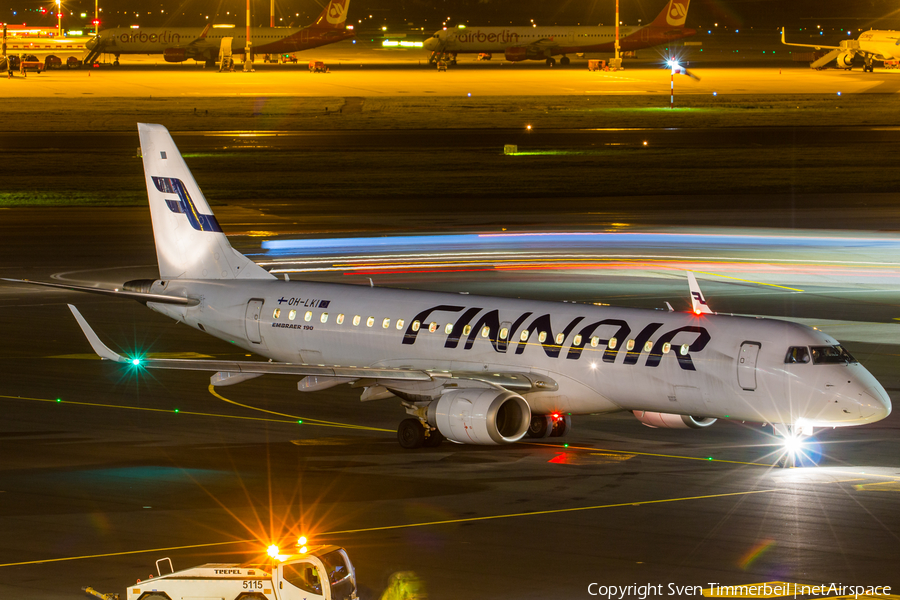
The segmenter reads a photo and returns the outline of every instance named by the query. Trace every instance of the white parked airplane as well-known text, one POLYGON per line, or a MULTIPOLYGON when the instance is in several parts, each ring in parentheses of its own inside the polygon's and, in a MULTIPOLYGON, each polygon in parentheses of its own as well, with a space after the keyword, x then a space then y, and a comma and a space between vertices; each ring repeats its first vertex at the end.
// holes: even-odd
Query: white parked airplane
MULTIPOLYGON (((87 42, 84 46, 90 51, 83 61, 87 64, 103 53, 114 54, 117 65, 121 54, 162 54, 165 62, 182 62, 190 59, 207 62, 207 66, 214 66, 224 39, 230 40, 232 52, 243 53, 246 45, 247 31, 245 27, 221 28, 207 27, 117 28, 100 31, 99 35, 87 42)), ((354 36, 354 31, 345 27, 350 0, 331 0, 313 24, 300 28, 288 28, 254 27, 249 30, 254 54, 277 54, 297 52, 337 42, 354 36)))
MULTIPOLYGON (((459 26, 455 28, 438 31, 423 43, 424 48, 432 52, 434 57, 448 54, 454 61, 458 53, 473 53, 489 55, 502 52, 508 61, 543 60, 550 66, 556 63, 554 56, 562 55, 561 64, 569 64, 568 54, 604 52, 613 52, 615 48, 616 26, 546 26, 524 27, 479 27, 459 26)), ((641 27, 619 27, 619 43, 621 51, 632 51, 668 43, 694 35, 696 30, 684 28, 690 0, 669 0, 666 6, 653 22, 641 27)))
POLYGON ((104 359, 149 368, 211 371, 213 386, 229 385, 270 373, 301 377, 299 391, 313 392, 346 383, 361 389, 363 401, 397 397, 410 416, 399 425, 398 439, 405 448, 437 445, 444 438, 467 444, 504 444, 524 438, 566 434, 572 415, 629 411, 650 427, 704 428, 721 418, 776 424, 780 433, 870 423, 884 418, 892 411, 889 396, 873 376, 828 335, 800 324, 768 319, 711 314, 693 278, 691 285, 696 310, 685 313, 279 280, 231 247, 167 130, 162 125, 138 125, 160 275, 160 279, 126 282, 124 291, 42 284, 134 299, 167 316, 271 360, 260 361, 180 360, 125 357, 108 348, 74 307, 70 307, 94 350, 104 359))
POLYGON ((862 56, 864 60, 864 72, 874 72, 873 61, 900 60, 900 32, 889 30, 870 30, 860 34, 857 40, 842 40, 839 46, 827 46, 823 45, 790 43, 786 42, 784 29, 782 27, 782 44, 790 46, 812 48, 816 50, 826 49, 831 51, 809 64, 811 68, 820 69, 832 61, 836 61, 837 66, 842 69, 850 70, 855 56, 862 56))

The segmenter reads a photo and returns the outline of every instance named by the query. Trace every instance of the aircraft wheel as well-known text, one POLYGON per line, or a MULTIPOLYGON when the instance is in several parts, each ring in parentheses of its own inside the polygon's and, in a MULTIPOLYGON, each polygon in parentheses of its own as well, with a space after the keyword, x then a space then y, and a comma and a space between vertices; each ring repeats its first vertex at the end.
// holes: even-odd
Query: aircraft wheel
POLYGON ((424 428, 418 419, 410 418, 402 420, 398 427, 398 440, 401 446, 406 449, 414 449, 421 448, 425 442, 424 428))
POLYGON ((438 447, 444 440, 444 436, 439 430, 435 429, 430 431, 428 436, 424 439, 423 447, 431 448, 438 447))
POLYGON ((551 434, 553 427, 551 417, 546 415, 533 415, 527 431, 527 436, 536 439, 546 438, 551 434))
POLYGON ((568 66, 570 63, 570 59, 567 57, 565 56, 560 59, 560 64, 563 66, 568 66))
POLYGON ((119 66, 119 62, 120 61, 116 60, 113 62, 113 66, 119 66))
POLYGON ((571 430, 571 416, 567 415, 557 420, 553 425, 552 432, 548 435, 551 437, 565 437, 571 430))
POLYGON ((555 59, 551 57, 552 58, 547 58, 546 61, 545 60, 547 66, 551 67, 555 66, 556 62, 556 60, 555 59))

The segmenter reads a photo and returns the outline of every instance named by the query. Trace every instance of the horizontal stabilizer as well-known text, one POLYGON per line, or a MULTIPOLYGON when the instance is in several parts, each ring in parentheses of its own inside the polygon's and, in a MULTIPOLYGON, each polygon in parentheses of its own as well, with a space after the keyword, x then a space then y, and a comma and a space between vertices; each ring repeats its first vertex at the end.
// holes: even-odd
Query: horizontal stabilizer
POLYGON ((45 282, 4 278, 0 278, 5 281, 16 283, 22 283, 75 291, 91 293, 119 297, 125 299, 136 300, 143 303, 149 302, 185 306, 195 306, 200 303, 198 299, 166 295, 114 289, 102 288, 45 282))

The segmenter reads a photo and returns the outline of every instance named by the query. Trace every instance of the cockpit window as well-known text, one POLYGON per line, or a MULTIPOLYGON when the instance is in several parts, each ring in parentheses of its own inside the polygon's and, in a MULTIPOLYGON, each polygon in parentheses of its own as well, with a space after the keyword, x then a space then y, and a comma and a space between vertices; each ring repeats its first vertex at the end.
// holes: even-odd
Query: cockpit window
POLYGON ((818 346, 810 347, 810 350, 814 364, 836 364, 857 363, 858 361, 851 356, 842 346, 818 346))
POLYGON ((789 347, 785 360, 785 364, 808 363, 810 360, 808 349, 804 346, 798 347, 789 347))

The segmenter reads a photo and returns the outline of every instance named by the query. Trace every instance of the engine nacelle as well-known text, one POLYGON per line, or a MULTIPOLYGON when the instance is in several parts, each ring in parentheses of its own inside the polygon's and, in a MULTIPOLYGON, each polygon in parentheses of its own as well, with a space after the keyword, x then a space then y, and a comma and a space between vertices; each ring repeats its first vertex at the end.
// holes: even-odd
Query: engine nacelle
POLYGON ((165 48, 163 55, 165 61, 174 63, 178 62, 182 62, 187 60, 187 51, 183 48, 165 48))
POLYGON ((711 426, 718 419, 707 417, 696 417, 684 415, 643 411, 633 411, 633 413, 640 422, 649 427, 656 428, 695 429, 700 429, 711 426))
POLYGON ((427 421, 437 428, 443 436, 452 441, 466 444, 495 445, 515 442, 523 438, 527 431, 531 420, 531 413, 529 405, 523 397, 513 392, 474 388, 450 391, 428 406, 427 421))
POLYGON ((510 48, 505 48, 505 56, 506 60, 511 61, 522 61, 527 60, 534 57, 528 55, 528 49, 524 47, 514 47, 510 48))
POLYGON ((836 61, 838 67, 844 69, 848 69, 852 68, 852 63, 855 53, 851 51, 845 51, 837 56, 836 61))

